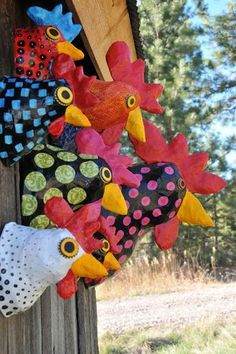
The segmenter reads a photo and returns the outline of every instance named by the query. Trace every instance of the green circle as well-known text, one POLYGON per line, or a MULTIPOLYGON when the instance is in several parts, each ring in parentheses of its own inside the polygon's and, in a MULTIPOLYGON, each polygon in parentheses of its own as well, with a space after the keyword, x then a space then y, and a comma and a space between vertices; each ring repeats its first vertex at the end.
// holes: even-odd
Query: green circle
POLYGON ((45 204, 48 200, 49 200, 54 197, 63 197, 63 193, 57 188, 52 188, 48 189, 46 193, 44 195, 43 200, 45 204))
POLYGON ((48 168, 52 166, 53 166, 54 162, 54 158, 48 154, 46 153, 39 153, 35 155, 34 160, 37 166, 41 168, 48 168))
POLYGON ((42 150, 46 147, 45 146, 44 144, 40 144, 36 145, 33 149, 33 150, 38 151, 42 150))
POLYGON ((30 225, 32 227, 39 229, 44 229, 48 226, 50 221, 49 220, 47 216, 43 215, 38 215, 38 216, 31 220, 30 225))
POLYGON ((26 177, 24 182, 27 189, 31 191, 36 192, 40 191, 45 188, 46 184, 46 180, 42 173, 38 172, 30 172, 26 177))
POLYGON ((52 146, 54 145, 47 144, 47 146, 46 144, 47 148, 53 151, 59 151, 63 150, 63 149, 57 146, 52 146))
POLYGON ((96 159, 99 157, 96 155, 83 154, 79 154, 79 157, 83 159, 96 159))
POLYGON ((96 177, 94 176, 98 175, 99 171, 98 165, 95 162, 91 161, 87 161, 82 163, 81 163, 79 167, 81 174, 82 174, 86 177, 96 177))
POLYGON ((25 216, 29 216, 33 214, 37 209, 38 203, 36 197, 35 197, 31 195, 25 194, 26 195, 22 195, 22 201, 21 205, 22 215, 25 216))
POLYGON ((73 181, 75 177, 75 170, 70 166, 66 165, 62 165, 57 168, 55 172, 55 176, 56 178, 60 183, 67 184, 73 181))
POLYGON ((67 195, 67 199, 69 203, 75 205, 80 203, 86 199, 87 195, 86 191, 82 188, 78 187, 75 187, 69 191, 67 195))
POLYGON ((64 161, 69 162, 71 162, 77 160, 77 156, 73 153, 69 152, 59 152, 58 154, 57 152, 57 157, 64 161))

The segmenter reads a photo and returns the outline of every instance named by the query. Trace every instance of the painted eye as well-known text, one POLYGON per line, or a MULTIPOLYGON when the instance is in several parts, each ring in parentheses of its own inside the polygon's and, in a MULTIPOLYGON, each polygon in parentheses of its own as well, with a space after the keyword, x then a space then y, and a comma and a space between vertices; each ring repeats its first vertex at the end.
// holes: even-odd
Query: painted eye
POLYGON ((103 251, 107 253, 110 249, 110 244, 106 239, 102 239, 103 245, 104 245, 102 249, 103 251))
POLYGON ((61 241, 59 246, 59 250, 62 255, 67 258, 72 258, 77 255, 77 254, 79 250, 79 246, 76 240, 72 238, 66 238, 61 241))
POLYGON ((181 177, 178 181, 178 187, 181 189, 185 189, 186 186, 184 181, 181 177))
POLYGON ((102 180, 106 183, 110 182, 112 179, 112 174, 110 170, 111 169, 109 169, 106 167, 100 169, 100 173, 102 180))
POLYGON ((58 29, 54 27, 51 27, 51 26, 47 28, 45 32, 46 35, 48 39, 50 39, 56 41, 60 39, 60 33, 58 29))
POLYGON ((126 104, 128 108, 132 108, 134 107, 136 103, 136 100, 135 96, 131 95, 132 96, 128 96, 126 99, 126 104))
POLYGON ((64 106, 67 106, 71 104, 73 100, 73 94, 71 90, 67 87, 63 86, 58 88, 57 89, 55 92, 55 98, 58 102, 60 104, 64 106))

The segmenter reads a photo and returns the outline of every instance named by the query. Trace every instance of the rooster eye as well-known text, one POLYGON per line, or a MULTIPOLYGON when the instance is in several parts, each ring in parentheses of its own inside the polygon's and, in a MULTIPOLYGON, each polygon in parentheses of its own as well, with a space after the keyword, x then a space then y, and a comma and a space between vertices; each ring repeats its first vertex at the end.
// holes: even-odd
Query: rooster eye
POLYGON ((104 245, 102 249, 103 251, 107 253, 108 252, 110 248, 110 244, 106 239, 102 239, 103 245, 104 245))
POLYGON ((130 108, 134 107, 134 106, 136 102, 135 96, 131 95, 132 96, 128 96, 126 99, 126 103, 128 108, 130 108))
POLYGON ((54 27, 48 27, 45 32, 46 35, 48 39, 50 39, 56 41, 60 39, 60 33, 58 29, 54 27))
POLYGON ((181 177, 178 181, 178 187, 181 189, 185 189, 186 186, 184 181, 181 177))
POLYGON ((62 86, 62 87, 57 88, 56 92, 55 93, 55 97, 59 104, 66 106, 70 105, 72 103, 73 99, 73 94, 71 90, 67 87, 62 86))
POLYGON ((71 238, 66 238, 61 241, 59 246, 59 250, 62 255, 67 258, 72 258, 78 254, 79 248, 78 244, 76 240, 71 238))
POLYGON ((112 174, 110 170, 106 167, 102 168, 100 170, 100 175, 103 181, 106 183, 110 182, 112 179, 112 174))

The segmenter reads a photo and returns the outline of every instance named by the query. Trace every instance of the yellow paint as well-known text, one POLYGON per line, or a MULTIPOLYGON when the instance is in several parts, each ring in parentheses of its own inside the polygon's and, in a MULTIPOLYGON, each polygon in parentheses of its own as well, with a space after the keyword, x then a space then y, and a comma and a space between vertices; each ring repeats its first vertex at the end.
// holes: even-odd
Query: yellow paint
POLYGON ((117 270, 121 269, 120 263, 118 261, 111 252, 108 252, 105 257, 104 260, 103 265, 104 265, 106 269, 117 270))
POLYGON ((128 211, 126 203, 122 193, 118 185, 113 183, 112 183, 105 185, 105 188, 102 200, 102 207, 108 210, 121 215, 126 215, 128 211))
POLYGON ((144 142, 146 142, 145 132, 142 115, 140 107, 138 107, 132 111, 130 111, 127 122, 125 128, 131 135, 139 141, 144 142))
POLYGON ((92 126, 91 125, 91 124, 86 116, 82 112, 79 108, 71 104, 71 105, 67 107, 65 114, 65 122, 71 124, 75 126, 88 127, 92 126))
POLYGON ((69 42, 65 41, 63 42, 59 42, 57 45, 57 49, 59 53, 60 54, 65 53, 63 54, 68 54, 72 59, 76 61, 76 60, 80 60, 84 58, 84 53, 69 42))
POLYGON ((94 257, 90 254, 84 254, 77 260, 72 264, 71 269, 73 273, 76 277, 88 277, 92 279, 98 278, 100 277, 104 277, 108 275, 106 268, 94 257))
POLYGON ((191 192, 187 191, 179 210, 178 211, 177 216, 179 220, 179 221, 184 222, 188 224, 192 224, 204 226, 213 227, 214 225, 213 221, 209 215, 207 213, 200 202, 191 192))

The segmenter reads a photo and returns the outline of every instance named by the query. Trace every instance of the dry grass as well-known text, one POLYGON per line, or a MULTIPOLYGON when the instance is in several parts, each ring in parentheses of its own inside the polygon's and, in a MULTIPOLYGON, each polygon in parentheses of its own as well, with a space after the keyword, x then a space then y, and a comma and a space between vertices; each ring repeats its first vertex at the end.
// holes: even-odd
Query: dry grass
POLYGON ((208 285, 216 284, 216 281, 212 280, 205 270, 199 267, 194 260, 186 261, 181 267, 172 252, 169 252, 162 252, 159 260, 155 258, 149 263, 147 256, 144 256, 134 261, 129 261, 117 275, 112 278, 107 280, 97 288, 97 299, 102 300, 140 295, 159 293, 173 292, 208 285))

